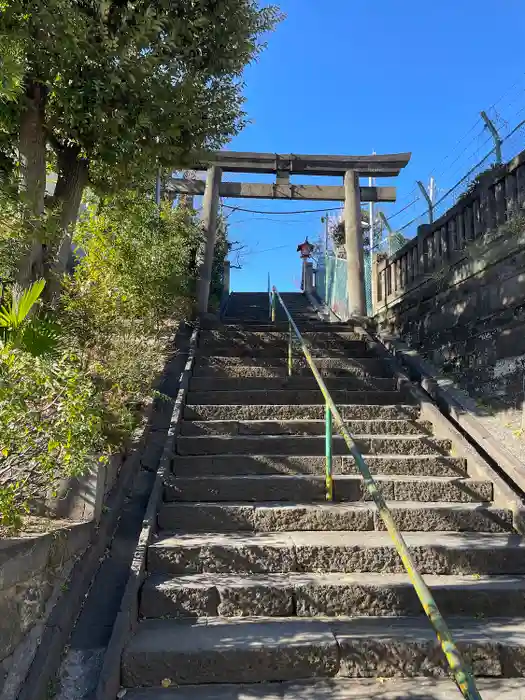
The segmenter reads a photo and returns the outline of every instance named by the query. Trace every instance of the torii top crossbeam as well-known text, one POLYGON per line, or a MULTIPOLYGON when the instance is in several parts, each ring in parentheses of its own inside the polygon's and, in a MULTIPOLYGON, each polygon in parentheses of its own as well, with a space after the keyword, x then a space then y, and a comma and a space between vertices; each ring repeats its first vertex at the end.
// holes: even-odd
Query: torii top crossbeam
POLYGON ((203 170, 212 165, 218 166, 225 172, 266 173, 281 173, 334 176, 344 176, 347 171, 353 170, 359 175, 374 177, 393 177, 399 175, 400 170, 406 166, 411 157, 409 153, 360 156, 344 155, 308 155, 265 153, 239 152, 222 150, 213 153, 201 162, 197 163, 192 167, 197 170, 203 170))

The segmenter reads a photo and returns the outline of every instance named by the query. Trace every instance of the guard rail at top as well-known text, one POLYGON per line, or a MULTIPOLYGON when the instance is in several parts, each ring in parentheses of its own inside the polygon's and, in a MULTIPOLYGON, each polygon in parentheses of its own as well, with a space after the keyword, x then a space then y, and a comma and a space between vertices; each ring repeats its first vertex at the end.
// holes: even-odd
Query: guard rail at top
POLYGON ((437 270, 444 266, 459 261, 468 243, 503 224, 525 207, 525 150, 518 155, 505 165, 497 166, 480 178, 479 184, 470 192, 466 194, 442 216, 433 223, 419 226, 417 236, 405 244, 397 253, 376 265, 376 297, 373 312, 378 313, 423 284, 437 270))
POLYGON ((436 604, 430 590, 416 567, 413 557, 376 483, 364 458, 353 439, 332 398, 310 351, 310 346, 303 338, 289 311, 274 285, 270 297, 270 315, 273 323, 276 319, 276 301, 280 304, 289 322, 289 334, 287 360, 288 376, 293 374, 293 337, 295 337, 325 399, 326 426, 325 430, 326 456, 326 496, 328 501, 333 501, 332 446, 332 423, 335 423, 351 454, 368 490, 391 537, 425 613, 432 625, 448 662, 458 689, 466 700, 482 700, 471 671, 464 662, 461 655, 454 642, 449 629, 436 604))

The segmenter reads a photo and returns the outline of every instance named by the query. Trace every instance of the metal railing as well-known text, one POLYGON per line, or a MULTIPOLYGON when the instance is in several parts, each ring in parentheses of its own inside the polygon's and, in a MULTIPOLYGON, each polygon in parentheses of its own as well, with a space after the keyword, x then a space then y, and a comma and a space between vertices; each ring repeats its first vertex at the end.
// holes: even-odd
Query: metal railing
POLYGON ((334 493, 334 484, 332 466, 332 428, 334 423, 342 436, 352 456, 392 540, 424 610, 436 633, 439 642, 447 660, 459 690, 467 700, 482 700, 471 671, 465 663, 453 640, 449 629, 437 606, 430 590, 417 570, 413 557, 402 535, 398 529, 391 513, 363 457, 345 424, 312 357, 309 346, 303 338, 277 289, 273 285, 270 297, 270 316, 275 322, 277 301, 279 302, 288 320, 289 326, 289 337, 287 359, 288 373, 291 377, 293 370, 293 333, 295 335, 307 362, 317 382, 325 400, 325 453, 326 475, 326 499, 332 502, 334 493))

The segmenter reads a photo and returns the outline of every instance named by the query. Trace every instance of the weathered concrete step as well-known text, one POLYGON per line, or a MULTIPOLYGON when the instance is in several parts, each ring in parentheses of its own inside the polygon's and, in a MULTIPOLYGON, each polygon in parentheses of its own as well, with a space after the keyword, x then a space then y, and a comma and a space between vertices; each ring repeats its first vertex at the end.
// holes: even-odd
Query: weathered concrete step
MULTIPOLYGON (((403 566, 388 533, 384 532, 307 531, 303 532, 257 533, 216 533, 163 535, 148 548, 148 572, 153 573, 176 574, 213 572, 228 573, 327 572, 372 573, 404 573, 403 566)), ((405 538, 421 574, 451 575, 474 574, 525 575, 525 544, 521 536, 508 534, 433 532, 425 533, 406 533, 405 538)))
MULTIPOLYGON (((274 389, 276 390, 196 391, 189 391, 187 400, 189 404, 240 405, 255 405, 259 404, 282 405, 324 404, 324 399, 320 389, 310 390, 274 389)), ((404 404, 408 403, 408 395, 402 391, 348 390, 334 390, 329 393, 336 405, 342 404, 381 405, 404 404)))
MULTIPOLYGON (((326 427, 325 420, 272 420, 239 421, 233 420, 184 421, 181 425, 181 434, 194 436, 207 435, 313 435, 324 435, 326 427)), ((428 436, 432 434, 432 423, 428 421, 386 420, 346 420, 346 426, 352 435, 401 435, 428 436)))
MULTIPOLYGON (((301 405, 289 404, 273 405, 265 404, 247 405, 209 404, 201 405, 189 403, 184 407, 184 420, 325 420, 325 409, 323 404, 305 404, 301 405)), ((344 420, 401 420, 414 421, 420 416, 420 406, 403 404, 393 405, 367 404, 347 405, 338 404, 338 410, 344 420)))
POLYGON ((338 651, 334 636, 328 625, 320 625, 308 620, 255 621, 241 620, 232 621, 225 618, 208 619, 191 624, 169 620, 146 620, 139 623, 136 634, 124 651, 122 659, 122 683, 124 687, 147 686, 159 686, 165 677, 179 685, 195 683, 279 681, 317 676, 334 676, 339 668, 338 651))
MULTIPOLYGON (((264 358, 287 358, 287 344, 277 342, 266 345, 234 345, 229 343, 221 344, 216 343, 202 346, 198 351, 201 356, 245 357, 264 358)), ((365 357, 376 357, 375 352, 367 347, 364 341, 349 341, 345 343, 318 344, 309 349, 313 358, 333 356, 360 358, 365 357)), ((302 354, 301 350, 296 349, 295 354, 302 354)))
MULTIPOLYGON (((160 529, 183 532, 241 532, 332 531, 361 531, 386 530, 384 525, 375 507, 357 502, 348 503, 312 504, 273 502, 252 504, 245 502, 203 502, 194 503, 180 502, 165 503, 159 511, 158 520, 160 529)), ((445 502, 427 502, 423 504, 412 501, 397 501, 389 504, 396 522, 403 531, 430 532, 434 531, 471 532, 512 532, 513 520, 511 511, 492 507, 487 502, 476 502, 465 504, 445 502)))
MULTIPOLYGON (((322 474, 325 468, 325 456, 254 455, 203 455, 199 456, 175 456, 172 466, 176 476, 189 476, 222 475, 227 476, 281 474, 322 474)), ((419 456, 403 456, 365 455, 367 465, 373 474, 382 474, 424 476, 453 476, 460 477, 466 475, 466 460, 459 458, 427 455, 419 456)), ((333 456, 333 474, 353 474, 357 473, 353 458, 349 456, 333 456)))
MULTIPOLYGON (((281 357, 268 358, 248 357, 198 356, 195 363, 195 376, 198 376, 200 371, 205 368, 221 369, 227 371, 233 368, 261 367, 270 368, 276 368, 286 371, 286 361, 281 357)), ((316 366, 321 370, 361 370, 365 373, 375 374, 388 368, 388 363, 381 359, 376 357, 353 358, 343 357, 323 357, 315 359, 316 366)), ((294 372, 302 368, 311 372, 305 358, 295 357, 293 364, 294 372)))
MULTIPOLYGON (((277 331, 273 329, 269 331, 261 331, 247 328, 235 329, 230 326, 212 330, 202 330, 199 336, 199 348, 211 344, 246 344, 253 346, 258 344, 269 345, 280 343, 287 345, 289 341, 288 331, 277 331)), ((336 342, 351 343, 358 342, 366 347, 366 342, 360 334, 348 329, 336 333, 329 326, 318 332, 306 331, 302 333, 304 340, 312 344, 328 344, 336 342)))
MULTIPOLYGON (((288 333, 288 322, 281 321, 273 323, 267 318, 261 321, 247 322, 243 320, 236 322, 226 318, 220 327, 221 328, 234 331, 242 331, 275 332, 288 333)), ((316 332, 345 333, 350 332, 354 332, 356 323, 329 323, 318 319, 307 323, 297 324, 301 333, 316 332)))
MULTIPOLYGON (((164 678, 169 678, 174 684, 281 681, 319 677, 365 677, 426 676, 443 677, 449 675, 448 666, 435 634, 427 620, 419 616, 387 619, 364 617, 338 621, 325 619, 299 618, 210 618, 191 620, 145 620, 139 623, 136 634, 124 651, 122 661, 122 682, 124 686, 159 686, 164 678)), ((459 617, 450 619, 451 633, 475 674, 492 677, 522 677, 525 664, 525 626, 523 618, 498 618, 485 621, 459 617)), ((457 692, 452 684, 450 693, 457 692)))
MULTIPOLYGON (((270 454, 279 455, 283 454, 296 455, 325 455, 325 437, 309 436, 284 436, 280 435, 250 436, 232 436, 181 436, 177 439, 176 453, 182 455, 221 454, 270 454)), ((383 437, 362 435, 355 438, 355 443, 360 451, 365 454, 413 455, 436 454, 447 455, 451 449, 451 441, 429 437, 383 437)), ((348 449, 342 437, 334 435, 332 445, 333 454, 343 455, 348 453, 348 449)))
MULTIPOLYGON (((311 372, 309 376, 296 376, 279 378, 255 377, 229 378, 193 377, 190 382, 190 391, 244 391, 261 390, 265 391, 272 390, 318 390, 318 383, 311 372)), ((330 378, 325 377, 325 382, 329 390, 337 389, 352 390, 374 390, 393 391, 397 389, 397 381, 391 378, 343 377, 330 378)))
MULTIPOLYGON (((167 690, 148 688, 129 690, 126 695, 126 700, 304 700, 309 697, 318 700, 407 700, 449 700, 459 696, 451 679, 440 680, 423 677, 406 679, 396 678, 388 679, 381 677, 381 679, 315 679, 285 683, 229 684, 198 685, 177 687, 167 690)), ((525 700, 525 689, 522 679, 490 678, 477 678, 477 686, 484 700, 525 700)))
MULTIPOLYGON (((158 575, 148 577, 141 591, 140 615, 146 618, 223 616, 228 617, 259 616, 275 617, 358 616, 383 616, 424 615, 423 609, 407 574, 342 574, 338 573, 234 575, 213 573, 173 577, 158 575)), ((525 577, 495 576, 426 576, 425 581, 430 588, 442 615, 466 615, 474 617, 525 617, 525 577)))
MULTIPOLYGON (((318 476, 308 475, 298 475, 290 476, 282 475, 232 476, 212 477, 208 476, 185 477, 170 477, 166 480, 165 493, 165 501, 204 502, 288 501, 295 503, 307 503, 311 501, 325 501, 325 481, 321 471, 318 476)), ((439 477, 385 476, 375 477, 378 487, 386 500, 397 501, 437 501, 466 503, 473 502, 491 502, 493 497, 493 482, 453 477, 439 477)), ((353 501, 372 500, 361 476, 347 475, 338 475, 335 479, 334 486, 335 500, 340 501, 353 501)))
MULTIPOLYGON (((369 531, 386 529, 376 509, 361 502, 324 504, 271 502, 252 504, 248 502, 203 502, 190 503, 184 502, 165 503, 158 514, 160 529, 188 532, 238 532, 335 531, 369 531)), ((438 530, 444 532, 512 532, 513 520, 511 511, 494 507, 485 502, 476 502, 461 504, 446 501, 428 502, 398 501, 389 504, 397 524, 403 531, 430 532, 438 530)))
MULTIPOLYGON (((285 364, 282 360, 278 365, 268 366, 248 364, 234 364, 213 366, 199 365, 195 367, 193 375, 196 378, 228 378, 232 380, 236 378, 238 382, 242 378, 254 378, 287 379, 288 371, 285 364)), ((368 369, 361 366, 350 366, 343 368, 319 368, 321 376, 326 379, 348 379, 352 378, 356 381, 362 379, 388 378, 392 377, 392 371, 387 367, 372 366, 368 369)), ((295 365, 293 369, 293 377, 298 378, 313 378, 311 367, 295 365)))

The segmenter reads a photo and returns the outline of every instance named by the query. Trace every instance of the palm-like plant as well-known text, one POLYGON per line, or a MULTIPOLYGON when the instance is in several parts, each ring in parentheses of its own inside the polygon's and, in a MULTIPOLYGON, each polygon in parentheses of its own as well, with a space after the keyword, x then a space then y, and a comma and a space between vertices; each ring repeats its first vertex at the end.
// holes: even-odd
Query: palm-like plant
POLYGON ((0 326, 2 330, 4 346, 19 347, 34 355, 40 356, 53 353, 56 348, 59 337, 57 325, 47 319, 41 319, 30 314, 39 302, 46 283, 44 279, 39 279, 25 289, 15 283, 13 287, 10 301, 0 307, 0 326))

